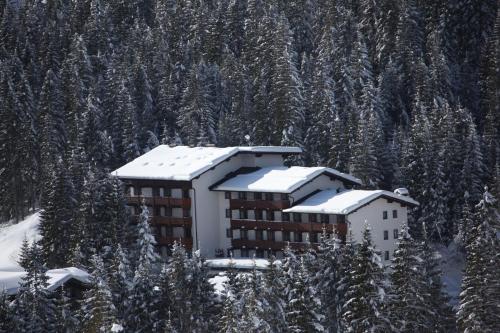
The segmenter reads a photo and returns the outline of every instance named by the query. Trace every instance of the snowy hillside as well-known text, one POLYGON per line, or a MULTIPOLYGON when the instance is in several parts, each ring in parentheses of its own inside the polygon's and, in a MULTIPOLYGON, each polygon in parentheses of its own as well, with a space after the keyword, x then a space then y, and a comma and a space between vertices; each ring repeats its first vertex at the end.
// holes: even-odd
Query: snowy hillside
POLYGON ((22 271, 22 269, 17 262, 22 243, 25 237, 31 242, 34 240, 38 240, 39 236, 38 229, 39 221, 39 213, 35 213, 19 223, 15 224, 0 225, 0 271, 7 271, 11 272, 18 271, 22 271))

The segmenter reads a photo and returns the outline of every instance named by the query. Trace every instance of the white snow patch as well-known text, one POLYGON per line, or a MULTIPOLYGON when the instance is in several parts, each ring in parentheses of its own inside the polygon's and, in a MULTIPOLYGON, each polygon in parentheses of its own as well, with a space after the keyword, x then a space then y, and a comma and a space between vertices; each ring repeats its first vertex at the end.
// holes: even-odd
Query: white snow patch
POLYGON ((228 280, 228 278, 225 274, 224 272, 220 272, 219 274, 209 279, 209 283, 213 285, 216 294, 219 295, 224 294, 225 292, 226 287, 225 287, 228 280))
POLYGON ((111 328, 111 332, 122 332, 124 330, 123 326, 122 326, 119 324, 114 323, 111 328))
POLYGON ((463 254, 452 241, 448 247, 441 245, 435 245, 440 259, 440 266, 442 273, 442 280, 445 290, 450 297, 450 301, 451 305, 456 306, 458 305, 459 297, 461 290, 461 285, 463 274, 465 267, 465 258, 463 254))
POLYGON ((38 228, 40 220, 40 213, 35 213, 19 223, 15 224, 0 225, 0 274, 2 271, 17 272, 21 272, 23 271, 17 262, 18 260, 22 243, 25 237, 30 243, 40 239, 38 228))

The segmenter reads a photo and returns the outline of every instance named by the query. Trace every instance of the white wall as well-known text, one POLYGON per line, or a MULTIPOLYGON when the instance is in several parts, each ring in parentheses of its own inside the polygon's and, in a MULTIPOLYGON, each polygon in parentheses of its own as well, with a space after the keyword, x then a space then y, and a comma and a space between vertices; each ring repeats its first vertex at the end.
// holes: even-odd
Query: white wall
POLYGON ((324 175, 320 175, 320 176, 316 178, 302 187, 297 190, 290 195, 293 199, 294 202, 309 194, 317 190, 334 189, 341 188, 345 188, 344 184, 340 181, 336 179, 332 181, 329 176, 324 175))
POLYGON ((393 258, 396 247, 396 239, 394 239, 393 230, 396 229, 401 230, 403 225, 407 225, 407 208, 402 206, 397 202, 388 203, 386 199, 380 198, 348 215, 347 219, 355 241, 359 243, 362 241, 362 233, 364 229, 365 220, 371 228, 373 245, 380 251, 381 257, 385 264, 389 264, 390 261, 384 261, 385 251, 389 251, 390 259, 393 258), (388 230, 389 236, 388 240, 384 240, 384 230, 388 230), (392 211, 397 210, 398 214, 398 218, 393 218, 392 211), (383 217, 383 211, 388 211, 388 217, 385 221, 383 217))

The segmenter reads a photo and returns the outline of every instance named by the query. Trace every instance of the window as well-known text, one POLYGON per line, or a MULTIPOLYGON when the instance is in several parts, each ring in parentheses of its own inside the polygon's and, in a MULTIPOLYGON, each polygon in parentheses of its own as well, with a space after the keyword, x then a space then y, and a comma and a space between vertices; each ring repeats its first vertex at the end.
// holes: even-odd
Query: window
POLYGON ((399 235, 398 229, 394 229, 393 232, 394 239, 398 239, 399 235))
POLYGON ((300 222, 302 221, 301 217, 301 213, 293 213, 293 221, 296 222, 300 222))
POLYGON ((392 216, 393 218, 397 218, 398 216, 397 212, 398 214, 397 210, 393 210, 392 212, 392 216))
POLYGON ((245 229, 240 229, 240 239, 243 240, 248 240, 248 231, 245 229))
POLYGON ((288 231, 283 231, 282 234, 282 238, 284 242, 289 242, 290 240, 290 232, 288 231))
POLYGON ((308 214, 309 216, 309 222, 313 223, 317 222, 317 215, 315 214, 308 214))
POLYGON ((231 199, 231 192, 225 192, 225 199, 231 199))
POLYGON ((267 220, 270 221, 274 221, 275 219, 275 212, 271 210, 268 210, 266 214, 267 216, 267 220))
POLYGON ((313 243, 317 243, 318 241, 318 233, 313 232, 311 233, 310 234, 310 242, 313 243))
POLYGON ((302 233, 300 232, 294 232, 294 241, 297 242, 302 242, 302 233))
POLYGON ((390 256, 389 251, 385 251, 385 252, 384 256, 385 260, 389 260, 390 258, 390 256))
POLYGON ((345 223, 346 217, 345 219, 345 215, 337 215, 337 223, 345 223))
POLYGON ((288 199, 288 194, 282 193, 281 196, 281 200, 283 201, 287 201, 288 199))
POLYGON ((275 240, 274 231, 270 230, 267 230, 267 240, 272 241, 274 241, 275 240))
POLYGON ((282 213, 282 221, 290 221, 290 217, 289 213, 282 213))
POLYGON ((384 220, 388 219, 388 212, 387 211, 383 211, 383 218, 384 220))
POLYGON ((239 211, 239 218, 242 219, 246 219, 248 218, 248 214, 247 210, 241 209, 239 211))
POLYGON ((261 210, 255 210, 255 220, 262 220, 263 218, 263 211, 261 210))
POLYGON ((183 189, 183 198, 189 198, 189 189, 183 189))
POLYGON ((321 214, 321 223, 329 223, 329 215, 325 214, 321 214))
POLYGON ((259 258, 264 258, 264 253, 265 253, 263 249, 257 249, 256 252, 256 257, 259 258))
POLYGON ((231 238, 233 237, 232 230, 233 229, 227 228, 226 231, 226 236, 227 238, 231 238))
POLYGON ((238 192, 238 198, 241 200, 246 200, 247 198, 246 192, 238 192))
POLYGON ((384 230, 384 240, 388 240, 389 239, 388 235, 388 231, 386 230, 384 230))
POLYGON ((254 192, 254 200, 262 200, 262 193, 260 192, 254 192))
POLYGON ((169 197, 173 196, 171 194, 171 189, 169 188, 164 188, 163 195, 165 197, 169 197))
POLYGON ((192 238, 191 228, 189 226, 188 228, 184 228, 185 232, 185 237, 188 238, 192 238))
POLYGON ((258 240, 263 240, 263 230, 256 230, 255 233, 255 239, 258 240))
POLYGON ((165 216, 170 217, 172 216, 172 207, 166 207, 165 210, 165 216))
POLYGON ((231 211, 230 209, 226 209, 225 212, 226 219, 227 218, 231 218, 231 214, 232 216, 231 211))
POLYGON ((269 201, 273 201, 273 193, 265 193, 265 200, 269 201))
POLYGON ((190 209, 183 209, 183 217, 190 217, 190 209))
POLYGON ((239 250, 241 251, 241 257, 249 257, 249 250, 247 249, 243 249, 239 250))

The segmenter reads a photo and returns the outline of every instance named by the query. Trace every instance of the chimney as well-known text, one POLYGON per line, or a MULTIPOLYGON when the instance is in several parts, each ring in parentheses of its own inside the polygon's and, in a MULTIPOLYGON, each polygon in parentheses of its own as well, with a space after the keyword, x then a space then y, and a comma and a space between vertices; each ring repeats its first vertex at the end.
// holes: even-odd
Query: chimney
POLYGON ((409 192, 407 188, 401 187, 403 188, 398 188, 394 190, 394 193, 398 195, 407 196, 409 196, 409 192))

